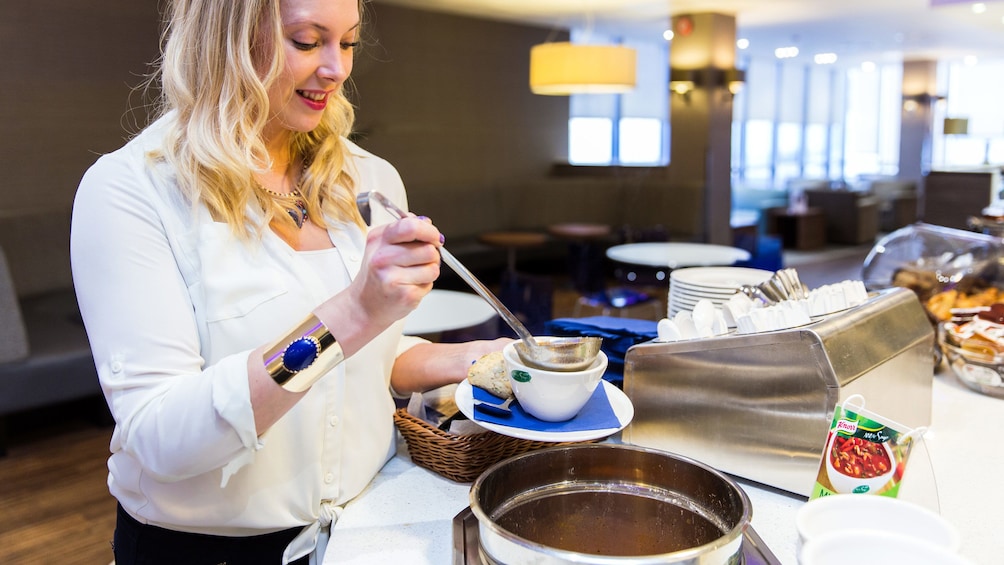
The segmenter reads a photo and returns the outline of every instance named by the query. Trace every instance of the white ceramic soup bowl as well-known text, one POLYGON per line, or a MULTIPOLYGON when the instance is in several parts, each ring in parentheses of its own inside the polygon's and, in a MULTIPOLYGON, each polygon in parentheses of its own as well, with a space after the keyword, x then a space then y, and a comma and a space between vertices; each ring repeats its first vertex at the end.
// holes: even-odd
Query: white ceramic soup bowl
POLYGON ((923 565, 973 565, 969 560, 942 546, 920 540, 913 536, 868 530, 847 530, 839 532, 830 533, 810 541, 802 547, 798 558, 800 565, 889 565, 898 564, 923 565))
MULTIPOLYGON (((529 414, 541 420, 555 422, 568 420, 576 416, 592 395, 607 367, 607 357, 601 350, 592 364, 584 370, 576 371, 551 371, 529 366, 522 361, 516 350, 514 342, 507 345, 503 350, 503 355, 513 392, 521 407, 529 414)), ((534 337, 539 341, 546 341, 548 337, 534 337)))
MULTIPOLYGON (((825 462, 827 475, 835 492, 845 494, 860 494, 877 492, 892 479, 896 469, 896 459, 888 443, 870 444, 881 450, 888 468, 884 473, 871 477, 856 477, 837 468, 834 464, 832 455, 835 443, 842 437, 838 434, 833 434, 828 443, 825 453, 825 462)), ((851 467, 859 461, 850 460, 851 467)), ((860 456, 851 455, 859 460, 860 456)))
POLYGON ((803 546, 816 539, 840 533, 865 530, 886 535, 909 536, 916 540, 941 547, 951 552, 958 552, 960 545, 960 536, 956 528, 938 514, 922 506, 903 500, 879 495, 839 494, 810 500, 796 512, 796 526, 800 542, 803 546))

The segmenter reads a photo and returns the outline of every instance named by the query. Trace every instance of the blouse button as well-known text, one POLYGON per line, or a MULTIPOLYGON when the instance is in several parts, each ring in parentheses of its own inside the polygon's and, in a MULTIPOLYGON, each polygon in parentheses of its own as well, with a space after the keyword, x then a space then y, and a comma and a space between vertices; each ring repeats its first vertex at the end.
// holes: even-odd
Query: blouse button
POLYGON ((329 420, 329 424, 332 428, 333 427, 337 426, 339 420, 337 416, 331 416, 329 420))
POLYGON ((113 361, 110 366, 111 371, 115 373, 118 373, 122 371, 123 367, 122 368, 122 363, 119 361, 113 361))
POLYGON ((331 484, 334 480, 334 475, 331 473, 327 473, 324 478, 324 482, 327 484, 331 484))

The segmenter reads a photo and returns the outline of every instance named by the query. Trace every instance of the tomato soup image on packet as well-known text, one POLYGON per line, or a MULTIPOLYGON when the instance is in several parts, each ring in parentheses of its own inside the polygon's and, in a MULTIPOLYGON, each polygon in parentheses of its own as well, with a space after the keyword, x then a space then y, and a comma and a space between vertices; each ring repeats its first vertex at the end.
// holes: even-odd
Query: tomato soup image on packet
POLYGON ((909 453, 914 441, 923 433, 924 429, 904 431, 902 426, 863 409, 863 398, 856 394, 836 408, 821 460, 816 482, 810 498, 816 498, 833 494, 875 494, 896 497, 909 453), (851 403, 859 401, 862 407, 850 407, 851 403))

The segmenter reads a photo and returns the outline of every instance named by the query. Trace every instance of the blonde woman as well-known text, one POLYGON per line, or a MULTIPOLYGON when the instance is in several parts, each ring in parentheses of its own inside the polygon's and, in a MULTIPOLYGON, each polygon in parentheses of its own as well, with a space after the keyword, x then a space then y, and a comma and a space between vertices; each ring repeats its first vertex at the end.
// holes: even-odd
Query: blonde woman
POLYGON ((402 395, 462 380, 472 360, 503 347, 503 340, 441 345, 401 336, 402 318, 416 306, 438 277, 442 236, 428 219, 413 217, 367 229, 355 206, 356 193, 378 189, 405 208, 403 182, 390 164, 347 141, 354 113, 343 92, 360 39, 362 2, 354 0, 173 0, 169 7, 158 74, 164 106, 158 119, 117 151, 100 158, 83 177, 75 200, 71 246, 74 281, 105 396, 117 424, 111 442, 109 488, 120 504, 114 543, 116 563, 301 563, 322 553, 328 525, 395 452, 392 391, 402 395))

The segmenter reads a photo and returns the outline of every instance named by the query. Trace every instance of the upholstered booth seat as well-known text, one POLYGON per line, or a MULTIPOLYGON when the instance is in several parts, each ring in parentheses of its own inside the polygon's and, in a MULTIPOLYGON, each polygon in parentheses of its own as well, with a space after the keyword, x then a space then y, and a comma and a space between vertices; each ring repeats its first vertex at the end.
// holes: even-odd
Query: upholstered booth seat
POLYGON ((91 397, 102 411, 94 413, 97 419, 108 417, 100 397, 101 390, 71 281, 69 262, 69 210, 0 216, 0 455, 6 450, 3 421, 8 415, 49 405, 91 397))
POLYGON ((877 197, 879 202, 879 229, 884 232, 891 232, 917 221, 919 200, 916 181, 896 179, 881 179, 872 181, 869 191, 877 197))
POLYGON ((879 199, 869 192, 838 189, 811 189, 805 191, 808 206, 821 209, 824 213, 826 225, 826 238, 829 243, 857 245, 874 241, 878 233, 879 215, 879 199))

